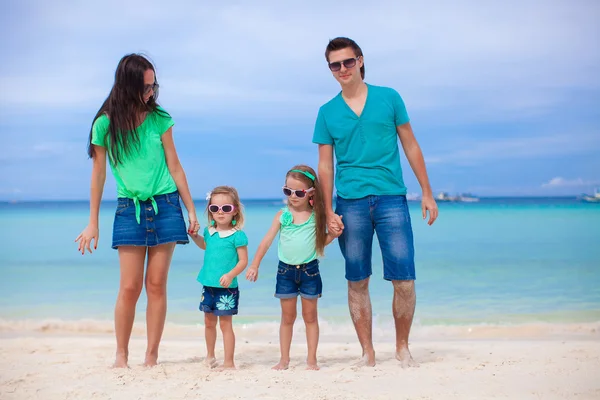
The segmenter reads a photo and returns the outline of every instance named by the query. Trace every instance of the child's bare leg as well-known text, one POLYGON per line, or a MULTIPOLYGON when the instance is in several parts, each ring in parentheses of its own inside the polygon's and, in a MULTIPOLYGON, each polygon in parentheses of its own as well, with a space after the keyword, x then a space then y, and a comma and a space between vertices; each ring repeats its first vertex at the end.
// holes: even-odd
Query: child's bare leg
POLYGON ((235 337, 232 325, 232 315, 227 315, 225 316, 219 316, 219 322, 221 330, 223 335, 224 351, 224 362, 222 366, 225 369, 235 369, 234 359, 235 343, 235 337))
POLYGON ((297 312, 296 310, 297 298, 296 297, 289 299, 281 299, 281 306, 282 312, 280 328, 280 347, 281 357, 279 363, 271 368, 275 370, 284 370, 289 367, 290 357, 290 350, 293 333, 293 326, 296 318, 297 312))
POLYGON ((317 363, 317 356, 316 356, 319 337, 319 331, 317 307, 317 299, 308 299, 302 298, 302 313, 306 329, 307 345, 308 349, 307 364, 307 369, 312 370, 319 370, 319 367, 317 363))
POLYGON ((216 328, 218 317, 211 313, 205 312, 205 338, 206 342, 207 354, 204 363, 208 367, 212 368, 216 366, 215 348, 217 333, 216 328))

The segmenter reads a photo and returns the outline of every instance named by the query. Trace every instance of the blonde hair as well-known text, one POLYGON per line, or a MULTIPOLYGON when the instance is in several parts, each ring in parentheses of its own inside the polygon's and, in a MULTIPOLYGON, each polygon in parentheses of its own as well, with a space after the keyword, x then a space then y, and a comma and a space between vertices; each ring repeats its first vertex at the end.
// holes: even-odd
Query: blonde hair
POLYGON ((235 208, 233 219, 236 221, 235 228, 242 228, 244 224, 243 206, 241 202, 237 191, 234 187, 226 186, 219 186, 210 191, 210 197, 207 202, 206 209, 205 211, 208 217, 208 223, 210 227, 214 220, 208 208, 211 203, 212 197, 219 194, 231 196, 232 203, 235 208))
POLYGON ((291 177, 306 183, 309 188, 314 187, 314 191, 309 195, 313 201, 312 205, 315 215, 316 243, 316 251, 319 256, 323 256, 327 233, 326 230, 326 218, 324 205, 322 191, 316 172, 309 166, 300 164, 293 167, 286 173, 286 178, 291 177), (312 175, 315 179, 313 180, 301 172, 294 172, 294 170, 304 171, 312 175))

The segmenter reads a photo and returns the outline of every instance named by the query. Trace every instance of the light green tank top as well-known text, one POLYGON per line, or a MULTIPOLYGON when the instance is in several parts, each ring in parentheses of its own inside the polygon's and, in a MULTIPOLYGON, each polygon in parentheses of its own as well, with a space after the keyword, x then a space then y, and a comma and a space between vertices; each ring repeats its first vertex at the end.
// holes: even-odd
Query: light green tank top
POLYGON ((287 207, 285 207, 280 218, 281 224, 278 247, 278 252, 279 260, 287 264, 294 265, 298 265, 307 263, 317 258, 316 245, 316 231, 315 216, 314 211, 311 215, 308 220, 301 224, 294 224, 292 214, 287 207))

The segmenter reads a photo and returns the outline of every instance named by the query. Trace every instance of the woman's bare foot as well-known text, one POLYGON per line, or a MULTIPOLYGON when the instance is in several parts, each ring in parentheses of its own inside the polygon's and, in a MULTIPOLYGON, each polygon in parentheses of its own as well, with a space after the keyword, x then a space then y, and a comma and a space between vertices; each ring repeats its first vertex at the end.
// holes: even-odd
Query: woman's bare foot
POLYGON ((157 360, 158 356, 153 354, 146 354, 146 356, 145 361, 143 365, 146 367, 153 367, 157 365, 159 365, 158 364, 157 360))
POLYGON ((115 361, 112 367, 113 368, 128 368, 128 355, 126 354, 121 354, 117 353, 115 361))
POLYGON ((291 361, 282 359, 279 361, 280 362, 271 368, 274 370, 287 370, 289 367, 289 362, 291 361))
POLYGON ((217 361, 215 357, 208 357, 208 356, 204 359, 203 363, 206 367, 211 368, 211 369, 216 367, 217 365, 217 361))
POLYGON ((409 350, 406 346, 402 348, 403 349, 397 350, 395 358, 399 361, 400 361, 401 367, 404 368, 415 367, 419 367, 419 364, 413 359, 409 350))

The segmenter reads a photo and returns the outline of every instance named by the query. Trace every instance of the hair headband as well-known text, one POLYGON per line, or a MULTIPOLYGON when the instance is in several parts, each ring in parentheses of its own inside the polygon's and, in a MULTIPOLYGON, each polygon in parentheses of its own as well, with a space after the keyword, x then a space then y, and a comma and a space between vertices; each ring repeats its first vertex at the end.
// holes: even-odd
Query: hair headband
POLYGON ((315 176, 310 173, 306 171, 304 171, 297 169, 294 169, 289 171, 290 172, 296 172, 300 173, 304 175, 310 179, 314 182, 316 178, 315 177, 315 176))

